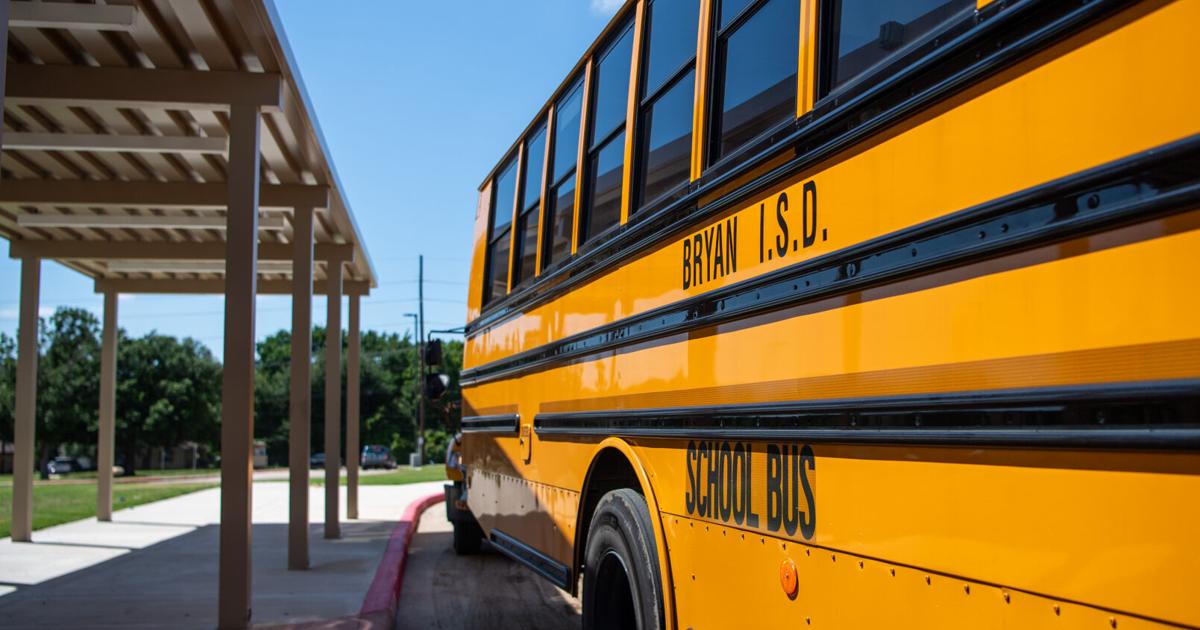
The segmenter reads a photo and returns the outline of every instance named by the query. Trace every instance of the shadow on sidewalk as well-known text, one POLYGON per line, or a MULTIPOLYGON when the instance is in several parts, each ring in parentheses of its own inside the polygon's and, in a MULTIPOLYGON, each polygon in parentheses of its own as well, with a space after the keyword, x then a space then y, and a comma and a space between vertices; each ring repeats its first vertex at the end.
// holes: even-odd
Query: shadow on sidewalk
MULTIPOLYGON (((184 534, 35 585, 17 585, 17 591, 0 598, 0 625, 7 629, 45 627, 96 628, 215 628, 217 623, 217 599, 219 526, 206 524, 184 534)), ((287 524, 257 524, 252 527, 253 620, 255 624, 311 621, 358 613, 395 523, 384 521, 343 521, 341 539, 324 540, 320 523, 309 525, 311 569, 304 571, 287 571, 287 524)))

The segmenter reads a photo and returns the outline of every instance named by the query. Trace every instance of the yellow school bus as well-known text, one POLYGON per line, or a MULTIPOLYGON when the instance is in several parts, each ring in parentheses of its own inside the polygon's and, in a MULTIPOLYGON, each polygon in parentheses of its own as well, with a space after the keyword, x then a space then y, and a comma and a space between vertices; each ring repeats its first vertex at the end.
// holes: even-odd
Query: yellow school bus
POLYGON ((488 544, 583 599, 584 628, 1200 628, 1200 0, 637 0, 624 5, 480 186, 470 275, 462 434, 452 454, 448 507, 461 553, 488 544))

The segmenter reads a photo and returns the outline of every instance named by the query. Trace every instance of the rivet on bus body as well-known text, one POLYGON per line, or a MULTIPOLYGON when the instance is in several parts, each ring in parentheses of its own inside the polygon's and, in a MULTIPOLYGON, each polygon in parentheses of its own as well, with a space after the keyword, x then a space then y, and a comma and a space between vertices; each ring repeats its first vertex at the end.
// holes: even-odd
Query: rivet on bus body
POLYGON ((1061 614, 1061 610, 1059 605, 1055 604, 1054 606, 1053 604, 1053 609, 1056 616, 1062 615, 1061 614))
POLYGON ((805 621, 807 625, 811 625, 811 618, 806 616, 805 621))
POLYGON ((864 569, 864 562, 860 560, 858 563, 860 570, 864 569))
POLYGON ((1109 623, 1111 628, 1117 628, 1118 622, 1117 624, 1117 619, 1114 617, 1109 617, 1109 623))
POLYGON ((889 571, 891 576, 894 577, 895 577, 896 573, 895 569, 893 568, 892 567, 889 571))
POLYGON ((786 595, 791 599, 795 599, 798 592, 798 579, 795 563, 789 558, 780 563, 779 576, 781 587, 786 595))
POLYGON ((1011 600, 1011 596, 1009 592, 1005 591, 1001 594, 1003 594, 1003 598, 1005 602, 1006 603, 1010 603, 1011 600))
POLYGON ((1100 197, 1096 194, 1091 194, 1087 200, 1087 204, 1090 209, 1096 209, 1100 204, 1100 197))
POLYGON ((964 585, 964 592, 966 595, 970 595, 970 586, 971 585, 968 584, 964 585))
POLYGON ((927 585, 931 585, 931 577, 927 575, 925 577, 925 582, 927 585))

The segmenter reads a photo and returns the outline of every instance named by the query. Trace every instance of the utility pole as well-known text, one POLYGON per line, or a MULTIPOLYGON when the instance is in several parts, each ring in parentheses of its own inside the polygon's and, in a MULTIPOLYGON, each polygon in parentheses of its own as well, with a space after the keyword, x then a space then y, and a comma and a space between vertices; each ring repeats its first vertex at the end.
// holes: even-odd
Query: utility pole
POLYGON ((418 351, 419 371, 418 424, 418 437, 417 442, 418 464, 423 466, 425 417, 425 392, 426 370, 424 353, 425 347, 423 291, 423 255, 419 255, 418 286, 418 336, 419 342, 418 351))
MULTIPOLYGON (((419 325, 419 315, 416 313, 404 313, 404 317, 411 317, 413 321, 413 342, 417 357, 417 361, 421 361, 421 349, 419 343, 418 333, 419 325)), ((421 398, 424 386, 421 370, 417 369, 414 372, 414 378, 417 387, 416 408, 414 411, 414 419, 420 414, 419 410, 421 406, 421 398)), ((421 464, 419 460, 420 452, 417 450, 409 454, 409 465, 415 467, 421 464)), ((418 441, 420 437, 419 428, 414 426, 415 437, 418 441)))

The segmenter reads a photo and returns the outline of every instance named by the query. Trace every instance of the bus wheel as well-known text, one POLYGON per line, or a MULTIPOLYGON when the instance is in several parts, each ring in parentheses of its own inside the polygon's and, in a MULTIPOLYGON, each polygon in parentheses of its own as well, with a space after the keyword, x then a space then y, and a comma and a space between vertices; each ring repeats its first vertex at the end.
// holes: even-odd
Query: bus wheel
POLYGON ((624 488, 608 492, 598 502, 589 527, 586 547, 583 592, 583 630, 617 629, 656 630, 663 627, 661 584, 651 518, 644 497, 630 489, 624 488))
POLYGON ((469 510, 458 508, 459 500, 463 493, 463 482, 455 482, 444 486, 445 498, 446 516, 453 526, 453 547, 457 555, 472 555, 480 552, 483 539, 483 532, 478 522, 469 510))
POLYGON ((477 522, 471 521, 460 521, 453 523, 453 547, 457 555, 473 555, 480 552, 483 538, 483 533, 477 522))

